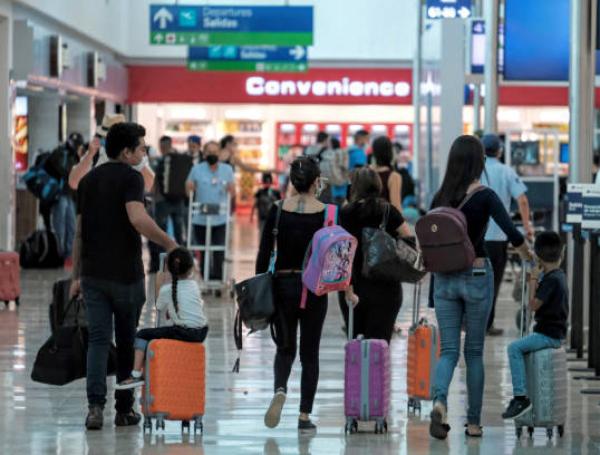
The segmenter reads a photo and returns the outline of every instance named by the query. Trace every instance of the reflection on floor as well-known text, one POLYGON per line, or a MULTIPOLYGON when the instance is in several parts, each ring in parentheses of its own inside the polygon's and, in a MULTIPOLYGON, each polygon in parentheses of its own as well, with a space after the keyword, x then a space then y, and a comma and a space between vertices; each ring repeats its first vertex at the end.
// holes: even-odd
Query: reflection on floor
MULTIPOLYGON (((32 382, 29 377, 36 352, 49 335, 48 306, 52 282, 66 274, 54 271, 25 271, 23 277, 22 304, 18 311, 0 308, 0 454, 119 454, 315 454, 377 455, 382 454, 530 454, 600 454, 600 409, 597 398, 578 393, 584 384, 570 380, 569 411, 565 439, 547 442, 544 430, 537 430, 534 439, 516 440, 513 425, 501 421, 500 414, 510 394, 510 380, 505 350, 507 343, 518 335, 514 325, 515 303, 509 299, 509 286, 505 286, 499 310, 498 325, 507 329, 505 336, 487 339, 485 358, 487 376, 483 420, 485 434, 481 440, 466 439, 463 432, 465 409, 465 375, 463 362, 456 372, 450 395, 450 423, 452 427, 448 441, 433 441, 428 434, 429 404, 425 404, 422 416, 406 416, 406 330, 409 325, 411 301, 405 301, 400 318, 401 334, 392 341, 393 386, 388 435, 374 435, 370 426, 360 427, 365 432, 345 437, 343 427, 343 336, 337 302, 331 300, 321 348, 321 374, 314 415, 319 430, 314 437, 298 435, 296 428, 299 399, 299 365, 292 372, 289 397, 280 426, 272 431, 263 426, 263 415, 272 393, 272 371, 273 345, 267 332, 251 336, 245 346, 240 375, 230 373, 236 354, 232 337, 233 303, 227 299, 207 301, 209 318, 207 406, 204 437, 182 436, 178 422, 167 422, 166 432, 144 436, 140 428, 116 429, 112 426, 112 399, 107 406, 104 431, 86 433, 83 424, 86 408, 84 380, 62 387, 50 387, 32 382)), ((252 274, 257 235, 248 224, 234 230, 234 276, 239 279, 252 274)), ((146 325, 152 325, 152 305, 147 305, 143 319, 146 325)))

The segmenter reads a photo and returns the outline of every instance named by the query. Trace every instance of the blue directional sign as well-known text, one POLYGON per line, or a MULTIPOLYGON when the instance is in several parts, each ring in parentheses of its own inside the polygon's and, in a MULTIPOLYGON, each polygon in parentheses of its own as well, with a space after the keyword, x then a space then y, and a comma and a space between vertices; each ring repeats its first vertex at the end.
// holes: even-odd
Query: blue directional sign
POLYGON ((217 44, 228 45, 248 45, 305 46, 313 44, 313 6, 236 6, 155 4, 150 6, 150 44, 156 44, 204 46, 217 44))
POLYGON ((224 46, 190 47, 188 53, 188 68, 192 70, 243 71, 258 71, 275 72, 304 71, 308 70, 307 59, 307 48, 302 46, 287 47, 267 46, 236 46, 222 45, 224 46))
POLYGON ((465 19, 471 16, 472 6, 472 0, 426 0, 426 16, 428 19, 461 18, 465 19))
POLYGON ((584 229, 600 229, 600 188, 596 185, 587 185, 583 191, 582 228, 584 229))

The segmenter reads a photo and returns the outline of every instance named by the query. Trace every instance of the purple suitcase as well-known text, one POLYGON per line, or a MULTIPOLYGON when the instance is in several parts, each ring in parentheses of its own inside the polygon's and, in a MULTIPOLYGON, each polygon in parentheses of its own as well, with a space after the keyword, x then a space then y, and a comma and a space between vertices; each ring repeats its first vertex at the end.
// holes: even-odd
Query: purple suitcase
MULTIPOLYGON (((345 399, 346 433, 355 433, 358 429, 358 421, 375 421, 375 434, 387 432, 387 417, 389 409, 391 388, 390 361, 389 346, 385 340, 364 339, 360 336, 355 340, 350 340, 345 347, 345 399)), ((349 319, 349 327, 353 327, 353 310, 350 304, 349 319)))

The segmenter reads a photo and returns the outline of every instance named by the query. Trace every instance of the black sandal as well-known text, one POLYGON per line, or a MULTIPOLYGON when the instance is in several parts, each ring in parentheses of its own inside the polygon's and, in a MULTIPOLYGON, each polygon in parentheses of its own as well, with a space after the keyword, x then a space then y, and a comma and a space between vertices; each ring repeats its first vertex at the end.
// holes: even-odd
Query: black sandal
POLYGON ((434 408, 430 415, 431 419, 430 428, 430 435, 437 439, 443 440, 447 438, 447 435, 451 428, 447 423, 442 423, 442 414, 438 410, 434 408))
POLYGON ((481 438, 483 435, 483 427, 480 425, 478 426, 481 432, 479 433, 473 434, 469 432, 469 424, 465 424, 465 435, 469 437, 476 438, 481 438))

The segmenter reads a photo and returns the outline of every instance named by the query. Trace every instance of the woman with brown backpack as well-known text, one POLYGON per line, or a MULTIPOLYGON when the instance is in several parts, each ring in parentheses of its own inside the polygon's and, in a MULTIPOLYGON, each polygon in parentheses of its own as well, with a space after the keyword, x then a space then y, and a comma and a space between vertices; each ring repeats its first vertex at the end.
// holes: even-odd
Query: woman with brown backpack
POLYGON ((430 435, 439 439, 445 439, 450 428, 446 420, 448 390, 460 353, 461 327, 464 323, 466 333, 464 351, 467 370, 467 388, 468 402, 466 435, 472 437, 482 437, 480 422, 484 384, 483 351, 487 322, 493 299, 493 272, 484 247, 484 238, 488 222, 491 217, 506 234, 523 259, 531 259, 530 250, 522 234, 516 229, 502 203, 494 191, 481 185, 480 179, 485 167, 485 156, 482 144, 476 137, 465 135, 456 139, 450 149, 446 172, 441 186, 433 200, 431 212, 420 220, 417 226, 417 235, 422 248, 426 268, 435 273, 434 296, 435 310, 441 336, 441 356, 436 368, 433 381, 434 406, 431 414, 430 435), (455 241, 444 244, 444 240, 460 230, 461 225, 464 242, 458 245, 455 241))

